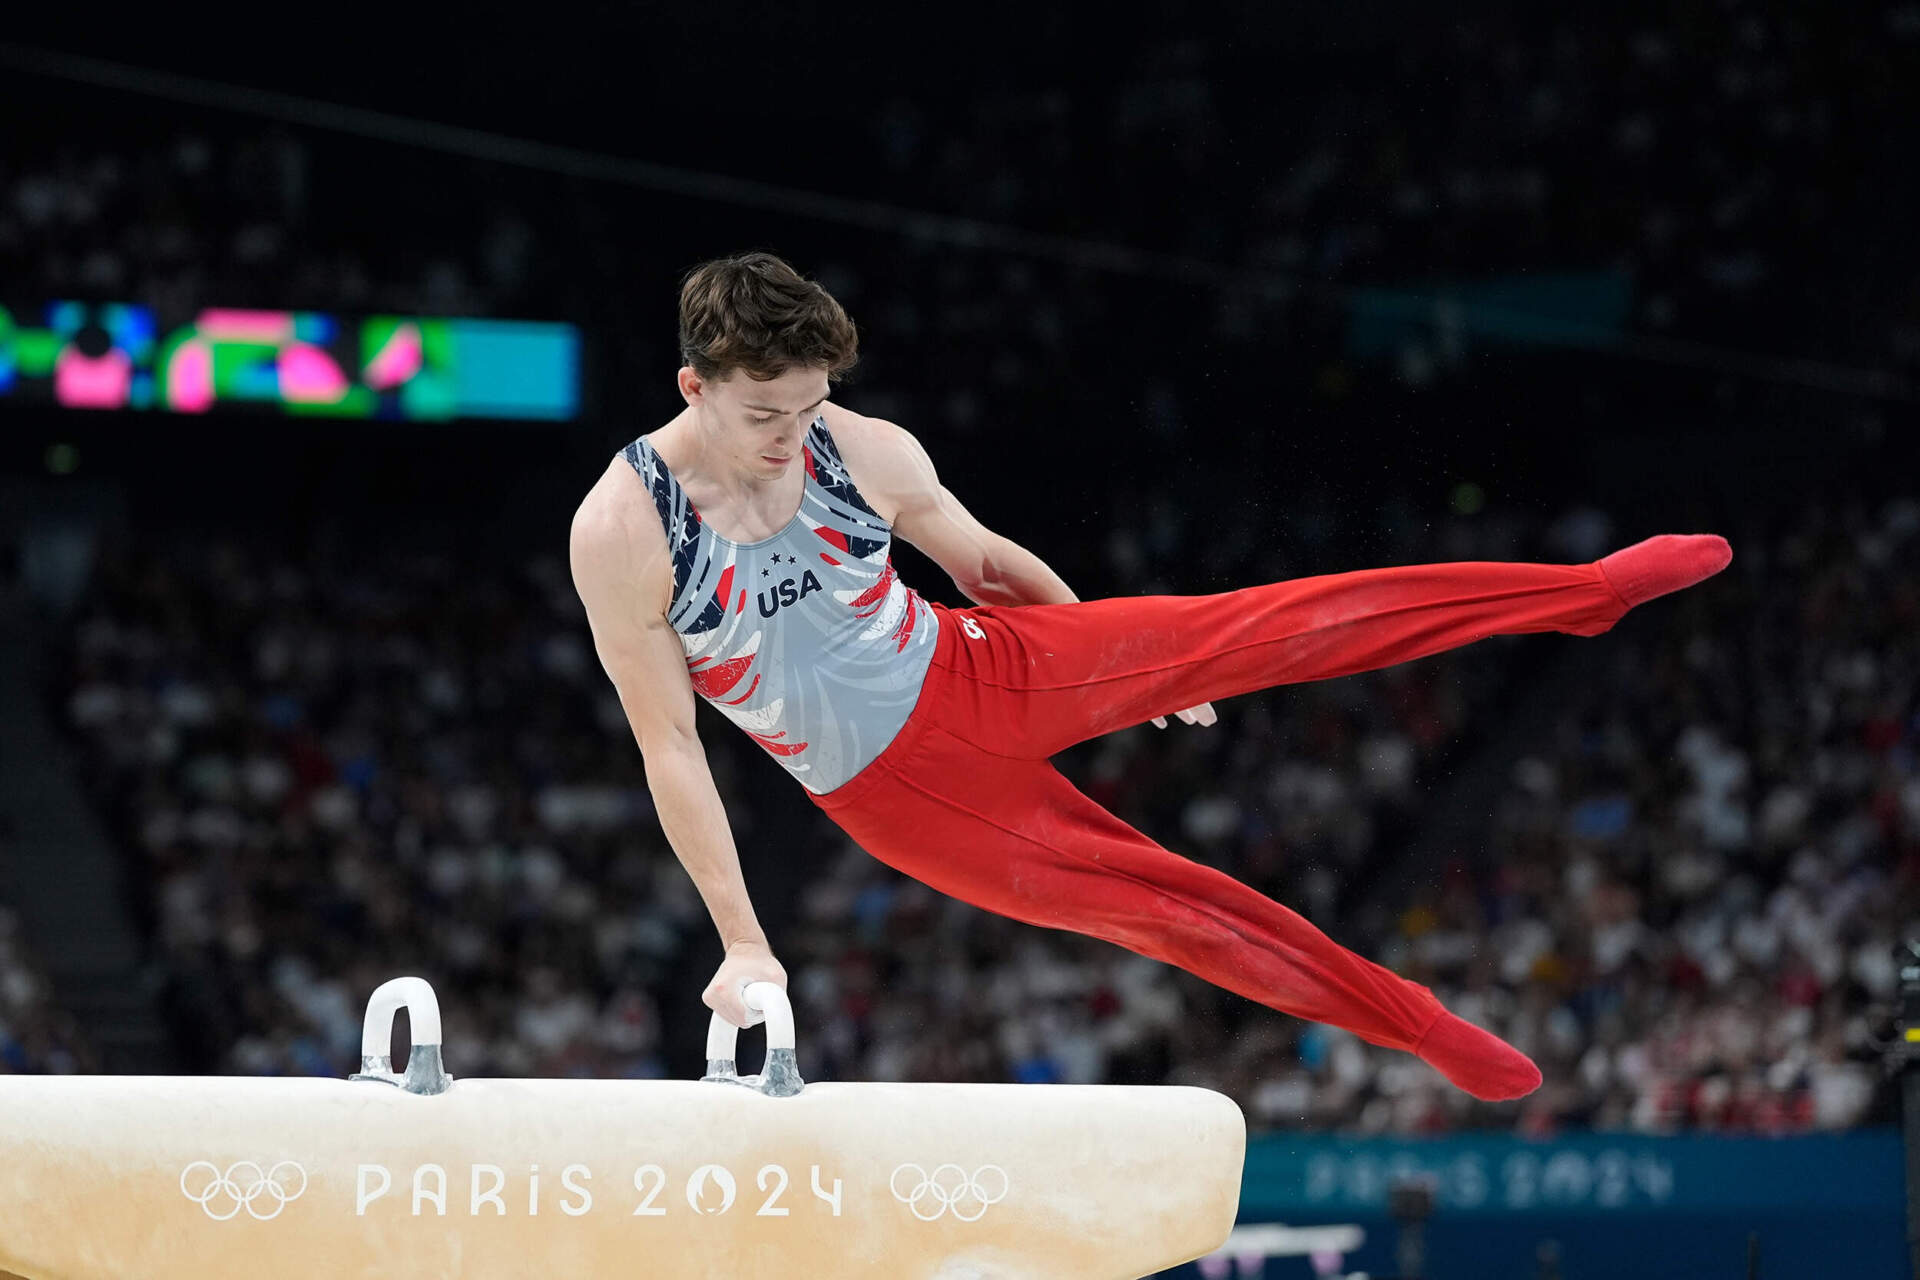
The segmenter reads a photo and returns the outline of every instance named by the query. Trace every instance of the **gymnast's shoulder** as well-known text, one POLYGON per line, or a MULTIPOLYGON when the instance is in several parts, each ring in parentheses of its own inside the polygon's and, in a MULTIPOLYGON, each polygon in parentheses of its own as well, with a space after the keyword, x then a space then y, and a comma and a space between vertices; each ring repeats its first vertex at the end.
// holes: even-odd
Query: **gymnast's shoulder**
POLYGON ((671 552, 650 492, 624 457, 616 455, 576 508, 569 532, 569 557, 576 589, 592 609, 595 600, 619 596, 623 613, 641 609, 664 616, 670 606, 673 583, 671 552))
POLYGON ((900 511, 937 485, 936 477, 923 445, 908 430, 892 421, 860 414, 828 401, 820 410, 853 485, 884 521, 894 524, 900 511))

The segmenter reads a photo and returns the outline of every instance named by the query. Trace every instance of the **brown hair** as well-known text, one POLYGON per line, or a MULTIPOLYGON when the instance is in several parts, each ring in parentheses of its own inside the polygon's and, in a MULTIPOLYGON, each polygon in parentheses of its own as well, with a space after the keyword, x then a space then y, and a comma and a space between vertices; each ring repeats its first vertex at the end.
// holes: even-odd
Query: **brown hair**
POLYGON ((679 305, 679 340, 682 359, 704 379, 721 379, 737 367, 761 382, 782 376, 791 366, 824 367, 834 382, 857 362, 857 331, 841 306, 821 285, 806 279, 780 258, 765 252, 751 252, 700 264, 683 279, 679 305))

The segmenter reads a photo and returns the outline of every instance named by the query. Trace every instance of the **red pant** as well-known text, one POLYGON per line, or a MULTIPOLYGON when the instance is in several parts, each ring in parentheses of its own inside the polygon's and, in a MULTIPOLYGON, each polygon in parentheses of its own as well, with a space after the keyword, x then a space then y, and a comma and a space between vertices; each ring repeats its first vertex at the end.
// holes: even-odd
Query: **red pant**
POLYGON ((933 607, 941 616, 937 648, 914 711, 894 741, 852 780, 813 801, 872 856, 950 896, 1020 921, 1092 935, 1178 967, 1282 1012, 1348 1029, 1370 1042, 1402 1050, 1414 1047, 1441 1011, 1431 992, 1341 947, 1297 914, 1221 872, 1168 851, 1090 800, 1047 761, 1074 743, 1183 709, 1273 686, 1339 676, 1407 661, 1494 635, 1554 630, 1589 636, 1610 628, 1627 609, 1596 567, 1473 562, 1370 570, 1273 583, 1215 595, 1123 597, 1056 605, 933 607))

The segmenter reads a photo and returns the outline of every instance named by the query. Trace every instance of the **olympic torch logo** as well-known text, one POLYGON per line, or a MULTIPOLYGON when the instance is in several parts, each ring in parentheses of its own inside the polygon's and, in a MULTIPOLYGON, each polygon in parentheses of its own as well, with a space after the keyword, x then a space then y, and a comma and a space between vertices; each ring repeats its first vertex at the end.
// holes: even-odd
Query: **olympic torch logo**
POLYGON ((258 1163, 244 1160, 233 1163, 223 1172, 211 1162, 197 1161, 183 1168, 179 1186, 187 1199, 200 1205, 209 1218, 219 1221, 231 1220, 243 1209, 252 1217, 263 1222, 277 1217, 287 1204, 303 1195, 308 1181, 304 1167, 292 1161, 281 1161, 265 1172, 258 1163))

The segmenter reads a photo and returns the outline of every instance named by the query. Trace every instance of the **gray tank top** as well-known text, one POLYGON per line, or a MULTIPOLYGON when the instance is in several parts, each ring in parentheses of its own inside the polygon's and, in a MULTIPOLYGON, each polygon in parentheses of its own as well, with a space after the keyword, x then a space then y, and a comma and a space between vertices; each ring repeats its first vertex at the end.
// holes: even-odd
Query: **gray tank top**
POLYGON ((622 454, 648 485, 673 549, 675 588, 667 619, 681 637, 694 689, 817 795, 829 792, 852 778, 890 743, 911 714, 935 648, 939 619, 922 598, 898 579, 890 559, 890 529, 854 487, 822 416, 812 423, 803 445, 805 484, 799 512, 784 530, 763 541, 736 545, 708 527, 645 435, 627 446, 622 454))

